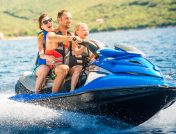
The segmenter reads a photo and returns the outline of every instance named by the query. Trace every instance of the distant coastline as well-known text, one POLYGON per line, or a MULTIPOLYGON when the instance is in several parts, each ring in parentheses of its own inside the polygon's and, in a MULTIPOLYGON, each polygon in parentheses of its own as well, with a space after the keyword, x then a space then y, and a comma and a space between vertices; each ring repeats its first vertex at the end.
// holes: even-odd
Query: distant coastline
POLYGON ((11 37, 7 37, 1 40, 15 40, 28 39, 36 38, 36 36, 15 36, 11 37))
POLYGON ((69 10, 72 14, 73 21, 71 30, 73 31, 75 25, 79 22, 83 22, 87 23, 90 30, 90 32, 94 32, 111 31, 121 30, 138 29, 160 27, 176 26, 176 14, 175 16, 176 8, 176 1, 174 0, 115 0, 101 1, 89 0, 89 3, 87 0, 77 1, 69 1, 61 2, 57 0, 53 0, 48 2, 41 0, 34 1, 30 0, 29 1, 19 0, 15 0, 12 5, 10 1, 1 1, 0 11, 1 21, 0 33, 3 33, 3 37, 6 39, 10 37, 11 38, 22 36, 34 36, 37 34, 37 30, 39 30, 38 25, 38 17, 43 13, 48 13, 51 18, 52 16, 54 23, 55 27, 57 25, 57 21, 56 17, 59 10, 64 9, 62 8, 69 10))
POLYGON ((125 30, 130 30, 135 29, 133 30, 138 29, 147 29, 160 28, 175 27, 176 27, 176 24, 165 24, 161 25, 157 26, 158 25, 154 26, 143 26, 131 27, 125 26, 127 27, 120 27, 116 28, 112 27, 108 27, 104 29, 99 30, 95 29, 90 29, 90 31, 91 33, 98 32, 112 31, 125 30))
MULTIPOLYGON (((111 30, 113 29, 109 30, 95 31, 90 31, 90 35, 92 33, 105 32, 109 32, 118 31, 116 32, 121 31, 136 30, 150 29, 165 28, 173 28, 171 27, 175 28, 176 26, 176 25, 172 25, 174 26, 170 26, 156 27, 152 27, 138 28, 123 29, 121 29, 111 30)), ((4 39, 0 39, 1 40, 14 40, 29 39, 38 37, 35 35, 31 36, 28 35, 24 36, 15 36, 5 37, 4 39)))

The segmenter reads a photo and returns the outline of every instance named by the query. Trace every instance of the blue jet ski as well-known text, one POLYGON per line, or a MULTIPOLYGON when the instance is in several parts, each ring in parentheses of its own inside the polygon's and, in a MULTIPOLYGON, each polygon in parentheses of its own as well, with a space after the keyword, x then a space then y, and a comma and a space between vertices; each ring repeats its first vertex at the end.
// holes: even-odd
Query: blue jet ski
POLYGON ((48 79, 46 84, 43 88, 44 93, 38 94, 34 94, 34 90, 35 78, 32 74, 28 74, 21 76, 17 83, 15 87, 16 95, 9 98, 12 100, 27 103, 33 103, 39 105, 45 106, 56 109, 69 110, 67 111, 86 113, 84 114, 101 115, 106 116, 115 119, 119 119, 124 121, 133 125, 138 125, 144 122, 150 118, 162 109, 166 108, 172 104, 176 99, 176 83, 165 80, 158 67, 153 64, 144 57, 143 53, 132 47, 118 46, 114 49, 110 49, 106 48, 101 49, 97 46, 99 46, 99 42, 85 41, 81 44, 85 46, 96 56, 96 60, 90 64, 85 64, 82 74, 80 76, 78 85, 76 90, 72 92, 69 92, 70 86, 70 80, 68 77, 62 89, 59 93, 52 94, 51 91, 52 84, 52 80, 48 79))

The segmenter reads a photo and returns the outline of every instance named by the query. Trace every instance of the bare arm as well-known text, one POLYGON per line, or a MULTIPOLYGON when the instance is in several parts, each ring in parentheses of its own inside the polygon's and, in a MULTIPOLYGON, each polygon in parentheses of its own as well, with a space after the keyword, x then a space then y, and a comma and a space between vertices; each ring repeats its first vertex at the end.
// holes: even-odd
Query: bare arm
POLYGON ((40 58, 45 59, 46 59, 44 52, 44 38, 45 37, 41 36, 38 38, 38 50, 40 57, 40 58))
POLYGON ((37 41, 38 43, 38 50, 39 52, 44 49, 44 45, 43 47, 44 41, 43 36, 40 36, 37 41))
POLYGON ((72 43, 72 49, 74 52, 75 56, 77 56, 81 55, 84 51, 86 47, 84 46, 82 46, 79 48, 77 43, 73 42, 75 43, 72 43))
POLYGON ((47 41, 53 43, 57 42, 61 42, 72 41, 72 38, 74 37, 71 36, 59 35, 53 32, 49 32, 47 35, 47 41))
POLYGON ((38 49, 40 58, 45 59, 51 61, 55 60, 54 56, 50 56, 45 54, 44 51, 44 37, 42 36, 41 35, 38 39, 38 49))

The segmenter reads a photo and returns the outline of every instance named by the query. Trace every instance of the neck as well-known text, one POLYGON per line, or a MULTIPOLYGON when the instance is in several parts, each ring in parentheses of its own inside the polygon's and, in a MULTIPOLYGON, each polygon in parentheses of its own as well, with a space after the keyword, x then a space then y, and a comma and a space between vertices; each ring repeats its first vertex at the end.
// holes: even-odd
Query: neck
POLYGON ((60 26, 57 28, 57 32, 61 31, 60 32, 64 35, 68 35, 67 34, 68 29, 64 27, 60 26))

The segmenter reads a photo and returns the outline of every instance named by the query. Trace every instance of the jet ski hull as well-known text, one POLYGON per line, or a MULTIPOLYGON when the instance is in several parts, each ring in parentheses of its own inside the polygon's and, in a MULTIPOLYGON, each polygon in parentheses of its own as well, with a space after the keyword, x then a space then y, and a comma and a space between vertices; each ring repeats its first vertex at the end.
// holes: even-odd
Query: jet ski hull
POLYGON ((138 125, 146 121, 163 108, 167 107, 175 101, 176 93, 175 89, 169 89, 166 87, 132 87, 134 88, 114 89, 103 89, 95 90, 84 92, 71 93, 45 94, 38 94, 40 95, 32 94, 20 94, 11 99, 19 101, 27 102, 36 104, 49 107, 51 108, 65 110, 69 111, 85 113, 85 114, 100 115, 106 116, 112 118, 119 119, 133 125, 138 125))

